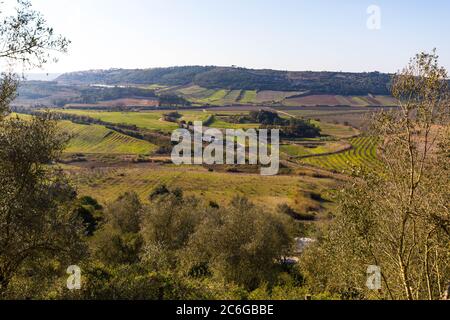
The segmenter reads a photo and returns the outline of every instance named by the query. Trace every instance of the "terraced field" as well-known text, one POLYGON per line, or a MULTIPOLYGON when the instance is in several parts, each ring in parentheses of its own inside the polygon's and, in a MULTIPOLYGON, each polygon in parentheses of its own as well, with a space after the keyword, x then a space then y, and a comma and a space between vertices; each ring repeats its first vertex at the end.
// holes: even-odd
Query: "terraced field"
POLYGON ((257 91, 255 90, 247 90, 241 95, 241 99, 238 102, 242 104, 251 104, 255 103, 257 95, 257 91))
POLYGON ((108 129, 106 127, 98 125, 87 125, 75 124, 69 121, 61 121, 59 124, 62 130, 68 133, 72 137, 65 152, 70 153, 104 154, 149 154, 155 151, 157 147, 151 143, 133 138, 108 129))
POLYGON ((195 104, 201 104, 208 105, 206 104, 219 105, 228 105, 232 104, 236 101, 240 94, 240 90, 230 91, 232 90, 220 89, 216 90, 212 89, 203 88, 196 85, 175 90, 174 93, 182 96, 186 99, 190 101, 195 104))
POLYGON ((348 172, 353 167, 365 167, 371 169, 376 169, 379 165, 377 157, 377 151, 378 139, 374 137, 359 137, 348 140, 353 147, 353 149, 345 152, 326 156, 320 156, 311 158, 303 159, 299 162, 330 170, 341 172, 348 172))

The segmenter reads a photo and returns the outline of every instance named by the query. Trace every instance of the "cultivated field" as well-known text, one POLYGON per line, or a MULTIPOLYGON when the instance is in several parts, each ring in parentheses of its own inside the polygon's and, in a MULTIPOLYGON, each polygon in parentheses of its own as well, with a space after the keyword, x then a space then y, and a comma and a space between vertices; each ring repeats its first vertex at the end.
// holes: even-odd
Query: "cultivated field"
POLYGON ((211 172, 202 167, 196 167, 142 164, 131 168, 121 167, 99 168, 95 169, 75 167, 75 166, 66 167, 81 195, 93 195, 103 203, 107 203, 113 200, 122 193, 128 191, 137 192, 143 201, 148 201, 148 197, 155 188, 163 184, 171 188, 181 188, 189 195, 194 195, 208 201, 214 201, 220 204, 228 203, 233 197, 240 195, 248 197, 258 204, 274 208, 279 204, 287 203, 301 212, 307 212, 321 209, 321 203, 311 198, 311 193, 326 194, 327 190, 333 187, 336 182, 332 179, 316 179, 308 176, 290 175, 283 175, 271 177, 263 177, 258 174, 252 174, 217 172, 211 172))
POLYGON ((288 106, 305 106, 309 107, 314 106, 351 106, 358 107, 381 106, 395 106, 399 103, 393 98, 388 96, 350 96, 328 95, 311 95, 307 96, 290 98, 283 100, 283 105, 288 106))
POLYGON ((304 107, 300 108, 276 108, 281 112, 294 116, 307 119, 317 119, 324 123, 336 124, 340 124, 360 129, 367 129, 368 125, 373 114, 382 110, 389 110, 389 107, 378 108, 370 107, 304 107))
POLYGON ((106 127, 98 125, 89 125, 75 124, 69 121, 61 121, 60 126, 62 130, 69 134, 71 138, 65 152, 70 153, 106 154, 140 154, 145 155, 153 153, 158 147, 146 141, 136 139, 106 128, 106 127))
MULTIPOLYGON (((158 146, 119 133, 98 125, 80 125, 65 121, 60 124, 74 136, 65 152, 88 154, 87 163, 71 163, 63 167, 72 177, 81 195, 92 195, 103 203, 108 203, 125 191, 136 191, 145 202, 153 189, 163 184, 173 188, 181 187, 188 195, 194 195, 203 199, 224 204, 237 195, 245 195, 255 202, 273 208, 285 203, 300 213, 314 212, 320 215, 332 210, 332 203, 321 199, 337 186, 342 176, 336 173, 348 173, 352 166, 362 165, 371 168, 377 166, 376 150, 377 138, 359 137, 361 131, 347 124, 322 121, 324 116, 345 116, 352 112, 362 112, 365 110, 307 110, 303 109, 291 110, 279 110, 279 115, 285 118, 294 117, 316 119, 311 121, 322 129, 322 137, 311 139, 301 139, 293 141, 283 141, 281 147, 281 157, 285 160, 288 167, 282 174, 274 177, 261 177, 258 170, 229 170, 229 168, 194 166, 172 166, 169 155, 145 157, 146 161, 142 163, 131 163, 119 155, 148 155, 157 150, 158 146), (109 153, 111 159, 106 159, 109 153)), ((106 112, 70 109, 63 112, 95 118, 110 123, 135 125, 142 130, 163 132, 166 136, 174 129, 180 127, 177 123, 162 121, 163 115, 171 111, 119 112, 106 112)), ((248 114, 250 109, 233 107, 224 109, 178 110, 185 122, 203 121, 209 127, 224 129, 247 129, 260 127, 257 123, 237 124, 229 122, 231 116, 248 114)), ((198 94, 199 88, 190 88, 192 94, 198 94)), ((223 95, 217 91, 216 98, 223 95)))
POLYGON ((149 99, 126 98, 120 99, 104 101, 101 101, 94 104, 78 104, 74 103, 65 105, 66 108, 106 108, 104 109, 110 108, 127 106, 130 107, 155 107, 159 105, 159 101, 156 99, 149 99))
POLYGON ((133 125, 137 126, 144 129, 165 131, 169 132, 179 127, 176 123, 169 122, 162 120, 163 112, 110 112, 82 110, 70 109, 72 110, 57 110, 58 112, 62 112, 75 115, 86 116, 110 123, 133 125))
MULTIPOLYGON (((71 109, 69 110, 56 110, 54 111, 82 116, 86 116, 104 121, 109 123, 135 125, 141 129, 156 130, 167 132, 177 129, 179 125, 173 122, 167 122, 162 119, 165 113, 170 111, 153 111, 131 112, 109 112, 71 109)), ((223 129, 241 129, 255 128, 259 127, 259 124, 233 124, 221 120, 220 114, 227 114, 221 112, 218 117, 215 113, 204 110, 193 111, 189 110, 182 110, 178 112, 182 115, 181 120, 188 122, 200 121, 204 122, 214 115, 213 121, 207 126, 223 129)), ((230 112, 229 116, 236 113, 230 112)))
POLYGON ((339 172, 347 172, 356 167, 363 167, 371 169, 377 168, 379 164, 377 158, 377 151, 378 139, 373 137, 359 137, 348 140, 353 147, 351 150, 326 156, 313 157, 300 160, 301 163, 339 172))
POLYGON ((301 92, 296 92, 270 91, 261 91, 257 93, 256 97, 253 102, 254 103, 260 104, 265 103, 280 103, 286 99, 292 96, 295 96, 301 94, 301 92))
POLYGON ((344 141, 333 141, 329 142, 325 141, 305 141, 303 142, 294 142, 282 145, 281 144, 280 151, 283 153, 292 158, 300 158, 311 157, 328 154, 342 152, 351 148, 351 144, 344 141))
POLYGON ((358 107, 381 106, 393 106, 397 105, 397 101, 393 98, 388 96, 375 96, 371 95, 365 96, 316 95, 307 95, 307 92, 294 91, 252 90, 207 89, 196 85, 181 88, 175 87, 162 89, 165 93, 170 92, 182 96, 191 102, 196 105, 209 105, 220 106, 243 105, 257 105, 302 106, 345 106, 358 107))

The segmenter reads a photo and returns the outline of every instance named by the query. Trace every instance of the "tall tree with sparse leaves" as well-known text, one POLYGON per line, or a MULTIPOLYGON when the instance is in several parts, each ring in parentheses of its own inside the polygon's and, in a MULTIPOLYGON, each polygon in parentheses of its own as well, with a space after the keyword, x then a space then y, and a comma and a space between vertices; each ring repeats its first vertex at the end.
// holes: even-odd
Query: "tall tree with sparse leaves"
POLYGON ((407 67, 393 78, 392 93, 398 99, 400 106, 397 110, 376 115, 373 122, 372 134, 380 137, 381 141, 378 153, 382 166, 379 172, 358 172, 357 178, 339 196, 339 215, 320 245, 305 255, 303 264, 313 288, 338 292, 349 298, 378 298, 411 300, 422 299, 439 299, 443 295, 450 277, 450 188, 449 125, 450 107, 448 97, 448 78, 446 70, 439 65, 436 52, 419 54, 412 59, 407 67), (371 265, 381 267, 382 290, 369 290, 366 286, 366 272, 371 265))
MULTIPOLYGON (((38 270, 24 272, 25 266, 38 260, 42 266, 44 261, 60 261, 62 266, 76 263, 84 251, 82 236, 82 226, 73 213, 72 202, 76 194, 61 171, 51 165, 58 160, 67 140, 60 132, 56 124, 49 116, 30 118, 8 116, 10 104, 15 97, 19 76, 9 72, 3 72, 0 83, 0 298, 7 297, 11 284, 19 277, 27 279, 32 274, 39 274, 38 270)), ((28 0, 18 0, 14 14, 6 16, 0 3, 0 19, 2 23, 0 27, 0 58, 3 65, 9 65, 11 70, 18 68, 40 67, 55 57, 53 52, 65 52, 69 43, 67 39, 54 33, 39 12, 35 11, 28 0)))

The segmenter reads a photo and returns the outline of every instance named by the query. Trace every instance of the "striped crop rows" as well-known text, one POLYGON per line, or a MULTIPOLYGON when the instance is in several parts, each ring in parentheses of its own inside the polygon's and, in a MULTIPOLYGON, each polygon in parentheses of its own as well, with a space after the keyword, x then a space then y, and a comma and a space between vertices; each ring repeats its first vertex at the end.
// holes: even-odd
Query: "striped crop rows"
POLYGON ((378 139, 374 137, 359 137, 348 140, 353 147, 352 149, 348 151, 327 156, 317 157, 302 160, 303 163, 330 170, 339 172, 348 171, 355 167, 363 167, 371 169, 375 169, 380 165, 377 156, 377 151, 378 139))

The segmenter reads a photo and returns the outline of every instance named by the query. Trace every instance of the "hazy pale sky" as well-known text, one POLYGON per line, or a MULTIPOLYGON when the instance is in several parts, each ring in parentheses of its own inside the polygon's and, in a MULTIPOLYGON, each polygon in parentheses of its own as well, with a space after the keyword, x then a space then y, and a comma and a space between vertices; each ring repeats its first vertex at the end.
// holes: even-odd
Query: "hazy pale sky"
POLYGON ((420 51, 437 48, 443 65, 450 69, 450 0, 377 0, 164 0, 33 0, 34 7, 43 13, 52 27, 73 41, 68 55, 61 57, 60 62, 46 67, 45 72, 60 72, 106 68, 142 68, 184 65, 212 65, 299 70, 383 71, 394 72, 406 64, 411 56, 420 51), (367 10, 370 5, 378 5, 381 10, 381 30, 370 30, 367 26, 368 15, 367 10))

